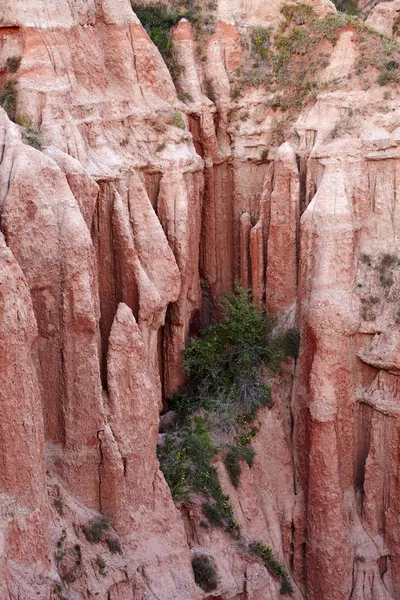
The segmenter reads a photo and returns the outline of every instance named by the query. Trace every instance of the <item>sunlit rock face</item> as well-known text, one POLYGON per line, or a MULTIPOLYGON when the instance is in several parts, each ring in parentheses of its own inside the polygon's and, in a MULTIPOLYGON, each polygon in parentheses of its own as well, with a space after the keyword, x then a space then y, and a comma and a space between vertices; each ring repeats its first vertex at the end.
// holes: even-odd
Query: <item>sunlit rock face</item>
MULTIPOLYGON (((0 600, 207 600, 279 600, 281 584, 246 547, 253 540, 268 544, 290 575, 296 600, 400 600, 399 500, 400 246, 400 108, 397 88, 379 85, 373 66, 358 64, 364 50, 354 26, 342 27, 334 41, 322 40, 317 68, 309 54, 301 54, 305 71, 316 68, 318 84, 305 101, 281 109, 293 90, 269 89, 265 81, 245 80, 252 34, 259 27, 280 33, 283 1, 235 0, 200 4, 212 13, 216 26, 197 40, 189 20, 179 21, 172 34, 176 71, 173 76, 127 0, 64 1, 2 0, 0 7, 0 99, 0 165, 0 600), (239 487, 234 489, 220 457, 215 464, 224 493, 228 494, 242 536, 239 542, 220 529, 205 528, 201 497, 175 505, 156 458, 159 415, 184 380, 181 353, 190 335, 199 332, 218 315, 218 298, 234 289, 235 282, 252 289, 254 301, 276 315, 278 326, 299 329, 302 342, 297 360, 288 360, 281 375, 271 378, 274 406, 258 412, 254 467, 243 465, 239 487), (213 559, 219 579, 216 591, 204 592, 195 582, 191 560, 201 554, 213 559), (94 540, 102 515, 107 518, 104 536, 94 540)), ((398 2, 376 3, 367 23, 389 35, 397 33, 398 2)), ((330 1, 312 0, 316 19, 335 18, 336 9, 330 1)))

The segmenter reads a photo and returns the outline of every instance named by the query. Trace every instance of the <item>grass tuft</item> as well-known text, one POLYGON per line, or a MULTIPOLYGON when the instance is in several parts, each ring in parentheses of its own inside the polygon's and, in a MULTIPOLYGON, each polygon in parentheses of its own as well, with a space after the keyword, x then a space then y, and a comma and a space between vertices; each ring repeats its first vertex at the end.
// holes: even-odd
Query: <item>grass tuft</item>
POLYGON ((343 12, 350 15, 357 16, 361 16, 362 11, 355 0, 332 0, 336 7, 338 11, 343 12))
POLYGON ((249 467, 252 467, 255 455, 255 451, 250 448, 244 447, 231 446, 225 458, 225 465, 230 477, 232 483, 234 487, 238 487, 242 468, 241 463, 242 460, 245 460, 249 467))
POLYGON ((87 525, 82 526, 82 530, 84 534, 87 541, 91 543, 98 543, 102 541, 104 537, 106 531, 110 529, 111 525, 109 520, 105 516, 93 518, 87 525))
POLYGON ((21 127, 23 140, 25 143, 31 146, 40 151, 42 150, 43 143, 43 139, 41 130, 33 126, 29 119, 19 115, 15 117, 15 122, 21 127))
POLYGON ((178 111, 175 111, 172 116, 171 121, 172 125, 176 127, 184 130, 186 127, 185 121, 182 112, 178 111))
POLYGON ((216 568, 213 561, 207 556, 204 555, 200 555, 193 558, 192 562, 192 566, 195 580, 196 584, 205 592, 210 592, 216 589, 218 585, 218 581, 216 568))
POLYGON ((106 572, 105 573, 106 565, 106 561, 99 555, 97 555, 96 560, 96 564, 98 568, 101 575, 105 576, 106 572))
POLYGON ((120 540, 117 538, 111 537, 106 538, 106 543, 110 552, 113 554, 123 554, 123 552, 120 540))
POLYGON ((5 111, 10 119, 15 122, 17 99, 17 90, 15 82, 13 79, 7 79, 0 94, 0 105, 5 111))
POLYGON ((293 596, 294 590, 287 572, 285 568, 278 560, 275 556, 271 547, 270 546, 266 546, 261 542, 252 542, 249 546, 249 551, 263 560, 265 566, 270 573, 281 582, 281 586, 280 593, 283 595, 293 596))

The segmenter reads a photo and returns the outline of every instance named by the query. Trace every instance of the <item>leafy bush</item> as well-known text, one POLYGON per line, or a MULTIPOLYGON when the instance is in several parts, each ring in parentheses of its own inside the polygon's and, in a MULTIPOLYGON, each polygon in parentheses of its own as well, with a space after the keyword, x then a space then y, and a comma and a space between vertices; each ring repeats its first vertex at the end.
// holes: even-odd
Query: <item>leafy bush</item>
POLYGON ((218 527, 223 527, 223 520, 221 516, 220 512, 217 506, 213 503, 208 501, 203 504, 203 512, 206 517, 211 525, 218 527))
POLYGON ((236 294, 229 294, 222 303, 223 319, 213 324, 197 338, 190 340, 183 354, 187 380, 182 390, 171 401, 171 407, 178 412, 178 420, 174 429, 168 432, 165 442, 159 450, 160 465, 175 500, 183 500, 193 493, 202 493, 206 500, 203 505, 203 511, 211 525, 222 527, 236 537, 241 536, 228 497, 224 495, 218 480, 217 472, 212 464, 215 457, 223 448, 227 448, 225 463, 233 484, 237 486, 240 478, 242 458, 251 466, 255 453, 248 447, 258 430, 251 424, 261 406, 272 406, 271 388, 262 381, 262 369, 267 366, 272 372, 279 372, 282 359, 288 354, 294 354, 297 347, 297 331, 273 336, 274 319, 268 317, 262 307, 254 305, 249 292, 239 288, 236 294), (222 432, 234 439, 234 444, 225 444, 222 448, 212 439, 222 432))
POLYGON ((134 2, 131 3, 132 8, 146 30, 154 44, 157 46, 167 65, 174 80, 179 74, 179 69, 173 55, 172 30, 181 18, 185 18, 191 22, 194 32, 195 39, 199 39, 205 30, 209 34, 214 32, 215 18, 213 12, 217 7, 216 3, 210 2, 204 8, 200 0, 180 0, 176 2, 177 8, 169 8, 161 2, 151 5, 144 6, 134 2))
POLYGON ((208 592, 212 591, 216 589, 218 585, 217 572, 214 564, 210 558, 204 555, 193 557, 192 566, 196 584, 204 590, 202 591, 208 592))
POLYGON ((266 546, 261 542, 252 542, 249 546, 249 551, 263 560, 265 566, 269 572, 281 582, 281 586, 280 593, 283 595, 292 595, 294 591, 289 577, 284 566, 276 558, 271 547, 270 546, 266 546))
POLYGON ((241 473, 241 461, 242 459, 246 461, 249 467, 251 467, 255 456, 255 452, 253 449, 233 446, 231 446, 225 458, 225 465, 230 476, 231 481, 234 487, 238 487, 239 482, 241 473))
POLYGON ((204 419, 198 415, 194 416, 190 415, 177 424, 175 431, 167 435, 166 443, 159 451, 158 457, 166 480, 170 488, 173 498, 177 501, 185 499, 192 493, 201 493, 208 499, 203 508, 205 515, 213 525, 224 528, 236 537, 240 535, 228 497, 224 495, 218 480, 216 469, 212 465, 212 461, 219 449, 212 439, 204 419))
POLYGON ((178 428, 167 436, 166 442, 159 452, 159 457, 166 480, 171 490, 172 495, 175 500, 180 500, 186 497, 190 491, 195 491, 202 487, 198 479, 199 475, 204 477, 204 469, 208 469, 211 462, 219 450, 213 442, 202 418, 198 416, 183 423, 178 423, 178 428))
POLYGON ((109 521, 106 517, 102 516, 101 517, 97 517, 91 520, 88 525, 82 526, 82 530, 85 536, 87 541, 91 543, 98 543, 102 541, 104 536, 105 532, 109 530, 111 526, 109 521))
POLYGON ((144 6, 132 2, 132 8, 146 30, 154 44, 156 45, 167 63, 172 59, 172 29, 178 22, 182 16, 181 12, 178 9, 170 10, 162 3, 160 2, 154 5, 144 6))
POLYGON ((260 379, 260 368, 265 363, 273 372, 278 372, 284 355, 282 346, 272 335, 274 320, 268 317, 262 309, 252 303, 250 293, 243 289, 238 289, 236 294, 229 294, 223 302, 224 318, 210 327, 199 337, 191 340, 184 351, 184 366, 188 376, 187 386, 182 395, 172 405, 181 413, 191 414, 201 409, 218 416, 223 421, 233 424, 239 415, 252 409, 271 404, 270 389, 260 379))
POLYGON ((252 36, 251 37, 252 41, 253 49, 256 55, 259 55, 261 59, 266 59, 272 54, 270 49, 271 45, 271 30, 268 28, 259 27, 255 27, 252 32, 252 36))

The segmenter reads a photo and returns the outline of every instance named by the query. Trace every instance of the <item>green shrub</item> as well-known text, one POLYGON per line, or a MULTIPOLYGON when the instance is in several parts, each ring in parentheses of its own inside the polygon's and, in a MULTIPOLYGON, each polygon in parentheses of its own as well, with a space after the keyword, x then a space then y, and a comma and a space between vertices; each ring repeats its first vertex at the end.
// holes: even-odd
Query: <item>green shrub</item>
POLYGON ((24 142, 36 149, 38 150, 42 150, 42 141, 40 133, 31 131, 27 131, 23 136, 23 138, 24 142))
POLYGON ((282 578, 281 583, 280 593, 281 595, 285 595, 292 596, 294 592, 293 586, 288 576, 286 576, 282 578))
POLYGON ((184 130, 186 126, 184 118, 182 112, 178 111, 175 111, 172 116, 172 117, 171 121, 174 126, 179 128, 184 130))
POLYGON ((252 542, 249 546, 250 553, 260 557, 263 561, 265 566, 270 573, 281 582, 281 586, 280 593, 283 595, 292 595, 294 591, 288 575, 284 566, 276 558, 271 547, 270 546, 266 546, 261 542, 252 542))
POLYGON ((264 60, 271 57, 271 30, 268 28, 259 27, 255 27, 252 31, 251 39, 253 47, 254 54, 264 60))
POLYGON ((218 527, 223 527, 223 520, 221 516, 220 512, 218 508, 214 503, 210 502, 203 503, 203 512, 206 517, 211 525, 218 527))
POLYGON ((248 446, 258 431, 251 423, 261 406, 272 406, 271 389, 261 379, 262 369, 266 366, 273 372, 279 372, 281 362, 289 348, 289 353, 294 350, 284 335, 273 336, 274 320, 266 315, 264 308, 253 305, 249 291, 238 288, 237 294, 229 294, 222 303, 223 319, 213 324, 197 338, 190 340, 183 354, 187 380, 182 390, 171 401, 171 407, 178 412, 178 420, 174 429, 168 432, 165 442, 158 452, 161 468, 175 500, 182 500, 194 493, 202 493, 206 500, 203 506, 203 511, 211 525, 222 527, 238 538, 240 534, 228 497, 223 494, 213 461, 221 449, 213 440, 213 435, 223 431, 234 438, 235 444, 228 444, 225 463, 234 485, 238 485, 241 468, 240 460, 244 459, 251 466, 255 453, 248 446))
POLYGON ((0 105, 5 111, 10 119, 13 121, 15 120, 17 99, 17 90, 16 85, 13 79, 7 79, 5 83, 2 91, 0 94, 0 105))
POLYGON ((245 460, 250 468, 251 467, 255 456, 255 452, 253 449, 233 446, 231 446, 225 458, 225 465, 230 477, 232 483, 234 487, 238 487, 239 482, 241 473, 241 460, 245 460))
POLYGON ((188 376, 187 386, 180 398, 173 405, 179 412, 194 413, 201 408, 234 423, 238 415, 253 408, 259 408, 270 403, 270 389, 260 381, 260 368, 265 363, 273 372, 278 372, 284 356, 283 349, 272 335, 274 320, 266 316, 264 310, 252 303, 250 293, 243 289, 238 289, 236 294, 229 294, 222 303, 224 318, 210 327, 198 338, 191 339, 184 352, 184 366, 188 376))
POLYGON ((399 77, 398 73, 385 69, 380 73, 378 77, 378 81, 379 85, 383 87, 392 83, 397 83, 399 79, 399 77))
MULTIPOLYGON (((185 18, 191 22, 193 29, 195 39, 199 39, 202 35, 204 31, 210 34, 214 32, 215 21, 215 17, 213 13, 217 7, 216 3, 210 2, 204 8, 199 0, 179 0, 177 8, 169 8, 161 2, 151 5, 144 6, 134 2, 131 3, 132 8, 146 30, 154 44, 157 46, 167 65, 174 80, 179 74, 179 68, 175 61, 173 53, 172 30, 181 18, 185 18)), ((204 61, 203 50, 199 45, 201 55, 200 59, 204 61)))
POLYGON ((214 564, 210 558, 204 555, 194 557, 192 561, 192 565, 195 581, 196 583, 203 591, 208 592, 212 591, 216 589, 218 585, 218 581, 216 568, 214 564))
POLYGON ((338 10, 347 14, 356 16, 360 16, 361 14, 361 10, 356 1, 357 0, 333 0, 333 2, 338 10))
POLYGON ((292 358, 297 360, 300 346, 300 333, 298 330, 291 328, 282 333, 280 337, 280 342, 284 355, 292 358))
POLYGON ((153 42, 158 48, 162 56, 168 61, 172 59, 172 29, 178 22, 182 16, 179 9, 169 10, 167 6, 160 2, 154 5, 144 6, 132 2, 132 8, 141 22, 153 42))
POLYGON ((35 128, 29 120, 22 116, 19 115, 15 117, 15 121, 22 129, 22 133, 23 141, 27 144, 33 147, 38 150, 42 151, 42 145, 43 141, 42 136, 40 129, 35 128))
POLYGON ((104 536, 105 532, 109 530, 111 526, 109 521, 106 517, 102 516, 101 517, 97 517, 91 520, 88 525, 82 526, 82 530, 85 536, 87 541, 91 543, 98 543, 102 541, 104 536))
POLYGON ((284 4, 281 11, 287 22, 292 23, 298 26, 303 25, 309 22, 315 15, 313 8, 308 4, 304 3, 299 3, 295 4, 287 3, 289 4, 284 4))
POLYGON ((67 533, 65 529, 63 529, 60 537, 57 541, 56 545, 57 549, 55 557, 57 563, 63 561, 65 557, 66 553, 64 549, 64 543, 67 537, 67 533))
POLYGON ((176 428, 167 437, 165 445, 159 452, 159 458, 165 478, 170 488, 174 500, 182 500, 192 491, 197 491, 202 486, 200 479, 205 477, 205 473, 209 471, 212 480, 211 463, 219 448, 213 442, 204 421, 201 417, 197 416, 182 423, 178 423, 176 428))
POLYGON ((228 498, 223 493, 213 461, 216 456, 223 448, 227 448, 225 463, 233 484, 238 485, 242 458, 251 466, 255 453, 248 447, 258 430, 251 424, 261 406, 272 406, 271 388, 262 381, 262 369, 267 366, 272 372, 279 372, 281 362, 287 352, 293 352, 289 333, 288 339, 282 334, 273 336, 274 320, 266 315, 264 308, 254 305, 249 292, 239 288, 236 294, 229 294, 222 303, 223 317, 219 322, 215 322, 197 338, 190 340, 183 354, 187 380, 180 393, 170 400, 171 407, 177 411, 178 419, 174 428, 168 432, 165 441, 158 453, 161 468, 175 500, 182 500, 194 493, 202 493, 205 498, 203 512, 211 525, 224 528, 235 537, 240 537, 240 532, 228 498), (213 440, 222 430, 226 436, 234 438, 234 444, 225 444, 222 448, 213 440))

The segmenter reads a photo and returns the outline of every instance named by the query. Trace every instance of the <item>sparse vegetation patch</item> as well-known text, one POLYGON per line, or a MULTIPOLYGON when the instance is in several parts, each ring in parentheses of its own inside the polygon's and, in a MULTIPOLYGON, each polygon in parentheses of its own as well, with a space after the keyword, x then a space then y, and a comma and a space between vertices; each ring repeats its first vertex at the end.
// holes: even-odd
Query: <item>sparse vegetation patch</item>
POLYGON ((15 121, 17 100, 17 90, 15 82, 13 78, 8 78, 5 82, 2 90, 0 93, 0 105, 5 111, 10 119, 10 120, 15 121))
POLYGON ((186 127, 184 118, 182 112, 178 111, 175 111, 172 116, 172 117, 171 121, 174 126, 181 129, 185 129, 185 127, 186 127))
POLYGON ((91 543, 98 543, 102 541, 106 532, 111 528, 110 522, 105 516, 100 516, 93 519, 86 525, 82 526, 82 530, 84 534, 87 541, 91 543))
POLYGON ((123 554, 122 546, 120 540, 117 538, 113 537, 109 537, 106 539, 106 543, 110 552, 113 554, 123 554))
POLYGON ((382 255, 378 266, 379 272, 380 282, 383 288, 388 289, 393 285, 394 281, 395 270, 399 266, 400 262, 398 258, 395 254, 386 253, 382 255))
POLYGON ((276 558, 270 546, 266 546, 261 542, 254 542, 249 545, 249 551, 263 560, 265 566, 270 573, 281 582, 281 586, 280 593, 283 595, 292 595, 294 591, 288 574, 284 566, 276 558))
POLYGON ((196 584, 200 587, 206 592, 210 592, 216 589, 218 584, 217 573, 216 568, 212 560, 208 556, 203 555, 197 556, 192 560, 192 566, 196 584))
POLYGON ((12 56, 7 59, 6 64, 7 69, 9 73, 16 73, 18 70, 20 66, 21 60, 21 58, 17 56, 12 56))
POLYGON ((23 140, 25 143, 33 147, 38 150, 42 150, 43 139, 42 134, 40 128, 34 127, 30 120, 22 116, 18 115, 15 119, 15 121, 21 128, 23 140))
POLYGON ((96 560, 96 564, 99 570, 100 574, 104 576, 106 573, 106 562, 103 557, 102 557, 99 555, 97 555, 96 560))
POLYGON ((228 451, 225 458, 225 465, 230 476, 230 478, 234 487, 238 487, 242 468, 241 464, 242 460, 246 461, 249 467, 252 467, 255 455, 255 451, 251 448, 243 447, 231 446, 228 451))
MULTIPOLYGON (((205 4, 200 0, 171 0, 172 9, 161 2, 155 4, 144 6, 135 2, 131 3, 133 11, 134 11, 149 35, 153 42, 158 48, 166 63, 174 80, 179 76, 179 68, 176 62, 173 52, 172 31, 181 18, 185 18, 191 22, 196 40, 200 40, 203 34, 213 34, 216 21, 214 13, 217 7, 216 1, 211 0, 205 4)), ((199 58, 203 61, 203 49, 199 44, 198 48, 199 58)))
POLYGON ((361 299, 361 315, 364 321, 373 321, 376 317, 376 313, 377 307, 379 303, 379 298, 375 296, 370 295, 361 299))
POLYGON ((271 389, 263 380, 264 370, 279 373, 281 362, 288 354, 287 335, 273 335, 274 320, 266 315, 264 309, 253 304, 249 292, 239 288, 236 294, 230 294, 223 302, 224 317, 204 331, 200 337, 191 339, 183 354, 187 380, 180 393, 171 400, 171 407, 178 412, 178 421, 174 429, 167 434, 165 442, 159 451, 160 464, 175 500, 185 500, 192 493, 202 493, 205 498, 202 511, 211 525, 224 528, 238 538, 240 534, 228 497, 223 493, 213 462, 218 452, 225 451, 225 465, 234 485, 238 486, 243 460, 251 467, 255 452, 248 447, 258 431, 252 422, 261 406, 272 406, 271 389))
POLYGON ((358 48, 358 59, 354 69, 350 76, 363 76, 362 87, 369 87, 375 81, 382 85, 394 84, 400 82, 400 47, 394 39, 384 35, 371 28, 357 16, 356 3, 348 0, 337 0, 336 4, 343 12, 327 14, 324 18, 319 18, 309 4, 301 3, 287 3, 282 7, 283 21, 279 29, 274 33, 267 29, 254 28, 247 41, 248 47, 248 58, 242 68, 237 71, 231 81, 232 99, 239 98, 248 86, 265 86, 267 92, 274 94, 270 104, 275 110, 286 113, 291 118, 322 89, 335 86, 338 82, 321 82, 320 72, 328 66, 332 48, 337 42, 342 31, 350 28, 354 33, 354 41, 358 48))
POLYGON ((333 4, 334 3, 338 11, 343 12, 350 15, 357 16, 361 16, 362 11, 355 0, 333 0, 333 4))
MULTIPOLYGON (((360 263, 368 270, 375 284, 375 288, 379 294, 364 294, 360 297, 361 307, 361 318, 366 321, 372 321, 377 318, 379 306, 384 297, 390 292, 395 283, 400 267, 400 257, 396 254, 392 252, 385 252, 373 257, 365 252, 360 255, 360 263)), ((357 285, 358 288, 363 289, 363 285, 360 281, 357 285)))

